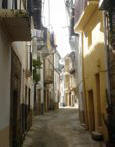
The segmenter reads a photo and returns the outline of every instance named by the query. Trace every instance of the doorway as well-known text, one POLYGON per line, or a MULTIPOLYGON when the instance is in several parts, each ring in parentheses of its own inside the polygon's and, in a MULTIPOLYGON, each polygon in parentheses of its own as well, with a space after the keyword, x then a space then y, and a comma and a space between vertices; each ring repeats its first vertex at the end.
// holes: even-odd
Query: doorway
POLYGON ((88 98, 89 112, 89 131, 91 131, 91 132, 95 130, 95 118, 94 107, 94 103, 93 90, 89 90, 88 93, 88 98))
POLYGON ((21 123, 20 118, 21 120, 20 107, 20 99, 21 83, 21 65, 19 60, 14 51, 12 49, 11 54, 11 90, 10 88, 11 93, 11 97, 10 101, 11 99, 10 106, 10 141, 11 147, 16 147, 20 146, 21 140, 20 141, 21 137, 21 123))
POLYGON ((38 114, 41 114, 41 89, 38 89, 38 114))
POLYGON ((101 111, 101 101, 100 88, 100 77, 99 73, 95 75, 96 81, 96 86, 97 100, 97 107, 98 121, 98 126, 101 127, 102 126, 102 122, 101 111))

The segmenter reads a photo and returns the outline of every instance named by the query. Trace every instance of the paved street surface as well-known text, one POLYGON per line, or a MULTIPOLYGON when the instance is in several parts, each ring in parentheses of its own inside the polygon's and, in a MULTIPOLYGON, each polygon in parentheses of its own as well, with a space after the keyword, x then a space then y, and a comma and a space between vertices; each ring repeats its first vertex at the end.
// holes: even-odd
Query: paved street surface
POLYGON ((77 109, 60 109, 60 110, 53 112, 48 113, 42 116, 37 116, 35 119, 34 117, 33 126, 27 136, 23 145, 23 147, 104 147, 101 142, 96 142, 92 140, 89 133, 83 128, 80 125, 78 117, 77 109))

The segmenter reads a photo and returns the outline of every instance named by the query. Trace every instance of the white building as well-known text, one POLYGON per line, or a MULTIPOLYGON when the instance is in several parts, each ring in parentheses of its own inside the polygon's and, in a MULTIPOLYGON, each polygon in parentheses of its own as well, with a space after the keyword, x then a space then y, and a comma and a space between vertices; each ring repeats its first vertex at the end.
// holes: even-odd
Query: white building
POLYGON ((61 57, 60 56, 57 50, 56 51, 54 54, 54 90, 55 104, 55 106, 56 110, 59 106, 60 92, 60 67, 59 62, 61 57))
POLYGON ((27 13, 26 8, 27 5, 24 5, 23 0, 15 1, 10 0, 6 1, 2 0, 0 2, 0 82, 1 80, 0 89, 0 114, 1 112, 0 119, 0 147, 18 146, 19 144, 19 139, 21 143, 21 139, 23 136, 23 131, 25 131, 29 126, 24 127, 25 123, 29 120, 29 116, 27 120, 27 115, 30 114, 31 104, 31 83, 32 85, 31 72, 32 72, 30 67, 31 61, 31 53, 32 55, 30 44, 28 47, 27 42, 32 40, 31 39, 30 19, 27 13), (27 111, 26 107, 28 110, 26 115, 24 112, 25 108, 27 111))

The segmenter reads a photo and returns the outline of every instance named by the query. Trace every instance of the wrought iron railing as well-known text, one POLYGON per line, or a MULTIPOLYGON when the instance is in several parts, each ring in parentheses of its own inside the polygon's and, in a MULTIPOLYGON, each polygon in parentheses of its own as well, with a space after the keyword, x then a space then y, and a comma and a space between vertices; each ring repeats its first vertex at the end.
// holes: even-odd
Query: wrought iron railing
POLYGON ((1 7, 2 9, 12 9, 12 10, 19 9, 20 11, 21 9, 27 9, 27 3, 28 1, 27 0, 19 0, 17 1, 17 0, 13 0, 11 1, 11 0, 2 0, 2 2, 1 2, 1 7), (9 4, 9 1, 11 2, 10 7, 8 5, 9 4), (23 4, 23 7, 22 7, 23 4), (19 2, 18 2, 19 1, 19 2))
POLYGON ((2 2, 0 4, 1 6, 0 7, 3 9, 7 9, 18 10, 16 9, 21 10, 27 10, 28 14, 33 17, 34 23, 34 25, 36 29, 40 29, 41 27, 41 14, 42 4, 42 0, 11 0, 13 1, 9 0, 2 0, 2 2), (10 1, 10 6, 9 4, 10 1))

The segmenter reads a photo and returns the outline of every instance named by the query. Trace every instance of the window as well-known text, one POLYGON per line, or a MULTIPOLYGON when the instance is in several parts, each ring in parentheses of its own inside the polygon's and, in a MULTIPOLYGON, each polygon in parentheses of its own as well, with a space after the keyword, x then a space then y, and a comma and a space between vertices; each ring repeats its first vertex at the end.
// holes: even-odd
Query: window
POLYGON ((13 0, 12 4, 12 8, 15 9, 17 9, 17 0, 13 0))
POLYGON ((2 0, 2 7, 3 9, 7 9, 8 5, 8 0, 2 0))
MULTIPOLYGON (((2 8, 4 9, 8 9, 8 0, 2 0, 2 8)), ((12 9, 17 9, 17 0, 12 0, 12 4, 10 0, 9 1, 11 4, 12 9)))

